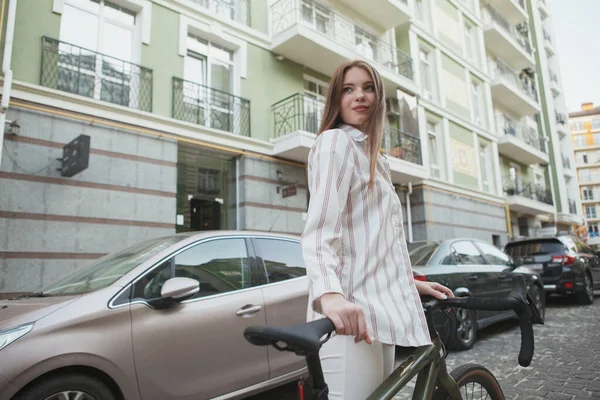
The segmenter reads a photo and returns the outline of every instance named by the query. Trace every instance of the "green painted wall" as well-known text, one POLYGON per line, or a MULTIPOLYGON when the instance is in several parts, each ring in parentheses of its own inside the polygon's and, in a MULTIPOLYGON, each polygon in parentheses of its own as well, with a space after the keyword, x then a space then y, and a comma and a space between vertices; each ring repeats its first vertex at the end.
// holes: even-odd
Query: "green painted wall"
POLYGON ((264 140, 268 140, 272 136, 273 128, 273 116, 271 110, 272 105, 296 93, 304 92, 303 76, 306 74, 326 82, 330 81, 328 77, 305 68, 288 60, 278 61, 270 51, 248 43, 248 69, 246 79, 242 79, 242 97, 251 100, 251 137, 264 140))
POLYGON ((411 52, 410 49, 409 26, 396 27, 396 47, 403 52, 410 56, 411 52))
POLYGON ((42 38, 45 35, 55 39, 59 39, 60 25, 60 15, 52 13, 52 0, 18 0, 15 26, 12 62, 13 78, 17 80, 39 85, 40 81, 42 38))
POLYGON ((444 83, 445 99, 448 110, 467 120, 470 120, 471 116, 470 110, 467 108, 469 92, 467 84, 465 80, 465 71, 463 67, 444 54, 442 57, 442 79, 446 79, 444 83))
POLYGON ((151 45, 142 45, 141 66, 153 69, 153 112, 160 115, 168 117, 172 117, 172 76, 183 78, 184 62, 184 58, 178 54, 179 42, 179 14, 162 6, 153 3, 152 16, 151 45))
POLYGON ((449 47, 458 54, 462 54, 462 43, 460 40, 460 34, 458 12, 457 8, 447 0, 439 0, 436 2, 437 6, 436 12, 438 16, 437 18, 438 22, 438 28, 440 32, 440 41, 449 47), (439 14, 443 12, 443 15, 439 14))
POLYGON ((477 153, 474 145, 472 132, 454 123, 450 122, 449 129, 451 144, 452 163, 453 167, 454 183, 458 185, 468 187, 474 189, 478 189, 478 172, 476 168, 475 160, 477 153), (457 148, 458 145, 464 153, 461 156, 457 148), (457 164, 463 163, 461 170, 458 171, 457 164), (464 172, 464 169, 471 169, 470 173, 464 172))
POLYGON ((251 4, 250 10, 251 20, 251 27, 263 33, 268 33, 268 9, 267 0, 250 0, 251 4))

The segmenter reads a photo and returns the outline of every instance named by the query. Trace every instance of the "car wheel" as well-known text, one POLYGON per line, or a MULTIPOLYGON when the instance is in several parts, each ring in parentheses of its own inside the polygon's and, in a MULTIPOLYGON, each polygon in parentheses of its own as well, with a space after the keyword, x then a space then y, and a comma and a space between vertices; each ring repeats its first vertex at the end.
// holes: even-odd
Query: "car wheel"
POLYGON ((594 299, 593 283, 588 273, 584 273, 584 288, 577 293, 577 300, 579 304, 588 305, 593 303, 594 299))
POLYGON ((116 398, 110 389, 100 380, 91 376, 78 374, 70 374, 66 375, 53 376, 35 383, 31 386, 26 388, 13 399, 16 400, 62 400, 67 399, 90 400, 115 400, 116 398))
POLYGON ((539 287, 540 286, 533 285, 530 289, 529 294, 534 304, 537 308, 542 319, 542 321, 545 317, 545 295, 539 287))
POLYGON ((459 350, 466 350, 471 348, 475 342, 477 330, 477 323, 474 311, 460 308, 456 312, 456 319, 457 327, 456 336, 453 342, 453 348, 459 350))

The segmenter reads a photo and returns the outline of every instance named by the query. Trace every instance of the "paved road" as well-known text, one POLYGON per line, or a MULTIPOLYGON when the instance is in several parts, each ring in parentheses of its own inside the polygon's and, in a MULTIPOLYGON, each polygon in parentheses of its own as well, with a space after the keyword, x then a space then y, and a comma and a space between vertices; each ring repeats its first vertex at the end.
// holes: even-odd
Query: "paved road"
MULTIPOLYGON (((548 300, 545 326, 535 326, 536 347, 532 365, 527 368, 520 367, 517 361, 520 339, 520 332, 517 324, 513 321, 498 324, 479 332, 479 339, 471 350, 460 352, 452 352, 448 355, 447 363, 450 370, 461 364, 471 362, 482 364, 492 371, 500 382, 507 399, 522 400, 539 400, 544 399, 557 400, 600 399, 600 297, 596 296, 594 304, 590 306, 579 306, 571 300, 558 297, 553 297, 548 300)), ((244 400, 296 400, 295 385, 288 385, 271 391, 244 400)), ((396 399, 410 399, 412 388, 406 388, 396 399)))

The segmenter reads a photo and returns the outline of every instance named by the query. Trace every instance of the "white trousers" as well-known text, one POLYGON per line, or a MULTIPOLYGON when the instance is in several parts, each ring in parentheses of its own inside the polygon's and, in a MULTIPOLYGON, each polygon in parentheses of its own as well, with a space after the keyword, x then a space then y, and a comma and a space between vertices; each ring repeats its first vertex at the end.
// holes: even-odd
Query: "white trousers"
POLYGON ((363 341, 354 344, 354 336, 335 335, 323 345, 320 351, 320 355, 325 381, 329 388, 329 400, 364 400, 392 373, 394 365, 395 346, 374 342, 370 345, 363 341))

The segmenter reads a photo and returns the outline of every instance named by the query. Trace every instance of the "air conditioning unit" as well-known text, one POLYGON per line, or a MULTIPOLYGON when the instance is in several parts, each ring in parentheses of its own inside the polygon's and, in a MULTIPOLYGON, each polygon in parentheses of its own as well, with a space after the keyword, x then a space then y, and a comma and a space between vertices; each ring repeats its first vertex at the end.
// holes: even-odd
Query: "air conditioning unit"
POLYGON ((400 116, 400 109, 399 102, 397 98, 389 97, 390 98, 386 98, 386 105, 388 116, 392 116, 392 115, 396 116, 400 116))

